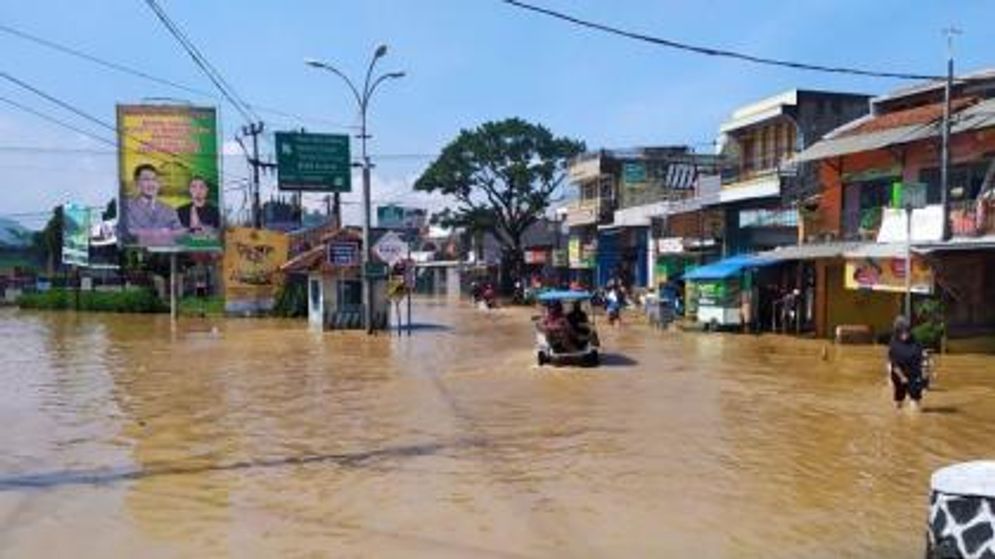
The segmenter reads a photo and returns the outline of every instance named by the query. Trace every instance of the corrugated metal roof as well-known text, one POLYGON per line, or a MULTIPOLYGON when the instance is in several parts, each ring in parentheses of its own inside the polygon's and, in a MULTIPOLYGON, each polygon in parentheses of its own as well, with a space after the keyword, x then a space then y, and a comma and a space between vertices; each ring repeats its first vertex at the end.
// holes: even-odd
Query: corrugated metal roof
POLYGON ((920 245, 916 245, 912 248, 917 253, 928 254, 935 252, 966 250, 990 250, 995 249, 995 235, 988 235, 979 237, 960 237, 939 243, 932 243, 920 245))
POLYGON ((849 251, 843 255, 847 258, 875 258, 879 259, 888 258, 905 258, 907 245, 904 243, 869 243, 849 251))
POLYGON ((817 243, 780 247, 776 249, 760 253, 758 257, 776 261, 810 260, 830 258, 839 258, 870 243, 860 242, 833 242, 829 243, 817 243))

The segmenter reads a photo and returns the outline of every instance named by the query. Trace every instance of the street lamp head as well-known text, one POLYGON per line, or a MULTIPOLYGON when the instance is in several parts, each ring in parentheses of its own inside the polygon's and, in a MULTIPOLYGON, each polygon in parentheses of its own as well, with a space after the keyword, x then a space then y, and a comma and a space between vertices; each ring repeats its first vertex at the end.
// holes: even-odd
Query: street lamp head
POLYGON ((386 74, 387 79, 388 78, 395 79, 402 78, 406 76, 406 73, 402 71, 397 71, 399 72, 393 72, 386 74))
POLYGON ((387 53, 387 45, 383 44, 382 44, 377 47, 377 48, 374 55, 375 58, 379 58, 385 56, 387 53))
POLYGON ((316 59, 310 58, 306 58, 304 61, 305 64, 312 67, 320 68, 326 66, 322 62, 316 59))

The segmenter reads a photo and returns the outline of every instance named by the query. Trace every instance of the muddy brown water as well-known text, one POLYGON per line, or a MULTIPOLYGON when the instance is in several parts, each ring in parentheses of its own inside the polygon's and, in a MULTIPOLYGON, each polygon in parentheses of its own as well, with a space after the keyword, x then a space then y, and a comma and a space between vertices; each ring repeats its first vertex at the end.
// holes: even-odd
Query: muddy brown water
POLYGON ((821 342, 774 337, 661 333, 633 323, 602 331, 606 363, 598 369, 538 368, 534 363, 528 310, 502 309, 492 312, 423 301, 414 307, 420 327, 411 338, 308 332, 302 322, 271 320, 182 320, 174 332, 165 317, 0 311, 0 557, 490 557, 916 557, 922 555, 929 473, 944 464, 995 455, 995 358, 944 355, 937 390, 927 394, 925 413, 915 416, 892 410, 879 348, 829 348, 821 342))

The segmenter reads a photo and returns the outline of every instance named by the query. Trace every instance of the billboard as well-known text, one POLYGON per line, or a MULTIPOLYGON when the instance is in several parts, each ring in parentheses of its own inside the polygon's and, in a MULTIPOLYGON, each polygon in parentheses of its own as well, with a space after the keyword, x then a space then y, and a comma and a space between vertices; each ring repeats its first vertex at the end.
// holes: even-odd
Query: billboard
MULTIPOLYGON (((845 288, 853 290, 868 290, 901 293, 905 291, 905 262, 903 258, 864 258, 847 260, 845 268, 845 288)), ((926 262, 917 257, 912 257, 912 273, 910 285, 912 293, 931 294, 934 288, 934 277, 932 271, 926 262)))
POLYGON ((219 250, 221 246, 221 203, 219 179, 217 117, 215 108, 165 105, 118 105, 117 110, 119 153, 119 180, 120 236, 123 245, 147 248, 168 247, 186 251, 219 250))
POLYGON ((281 232, 240 227, 227 229, 226 236, 226 248, 223 261, 225 307, 227 312, 252 312, 268 310, 273 307, 275 297, 282 284, 282 274, 278 269, 288 260, 289 244, 289 236, 281 232))
POLYGON ((376 211, 378 227, 389 229, 420 229, 424 227, 427 221, 427 214, 426 210, 420 208, 404 207, 392 204, 390 205, 378 206, 376 211))
POLYGON ((90 219, 91 213, 89 208, 80 204, 67 203, 62 206, 62 225, 63 229, 62 242, 62 264, 86 267, 89 263, 89 251, 90 219))

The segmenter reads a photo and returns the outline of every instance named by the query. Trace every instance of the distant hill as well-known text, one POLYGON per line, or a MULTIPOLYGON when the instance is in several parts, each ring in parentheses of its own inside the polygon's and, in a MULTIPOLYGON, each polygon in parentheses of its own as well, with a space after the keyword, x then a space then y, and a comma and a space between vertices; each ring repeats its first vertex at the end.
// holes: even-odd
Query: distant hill
POLYGON ((0 217, 0 247, 13 248, 25 248, 30 246, 33 234, 34 233, 15 221, 8 218, 0 217))

